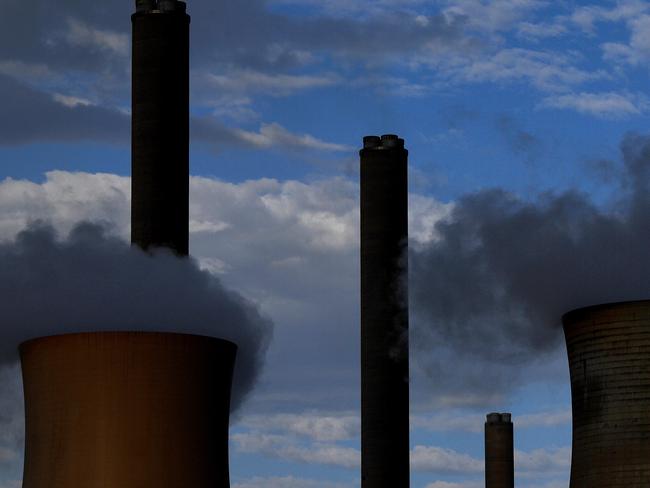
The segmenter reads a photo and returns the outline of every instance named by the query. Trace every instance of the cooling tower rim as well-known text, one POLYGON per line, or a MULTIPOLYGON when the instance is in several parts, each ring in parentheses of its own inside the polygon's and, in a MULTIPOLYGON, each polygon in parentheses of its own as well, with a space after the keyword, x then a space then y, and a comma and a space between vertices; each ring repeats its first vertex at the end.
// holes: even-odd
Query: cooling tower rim
POLYGON ((650 312, 650 299, 646 299, 642 300, 623 301, 600 303, 574 309, 563 314, 561 318, 563 326, 566 327, 575 322, 589 317, 589 316, 600 313, 605 310, 613 311, 617 309, 625 308, 629 309, 631 308, 646 309, 650 312))
POLYGON ((159 338, 164 337, 172 339, 208 342, 230 349, 236 352, 239 348, 237 344, 228 340, 216 337, 198 334, 194 334, 177 332, 155 331, 131 330, 101 330, 103 331, 81 332, 65 333, 36 337, 24 341, 19 344, 18 348, 21 353, 26 349, 35 344, 60 340, 71 339, 94 336, 94 337, 117 338, 121 336, 128 337, 137 337, 141 338, 146 336, 159 338))

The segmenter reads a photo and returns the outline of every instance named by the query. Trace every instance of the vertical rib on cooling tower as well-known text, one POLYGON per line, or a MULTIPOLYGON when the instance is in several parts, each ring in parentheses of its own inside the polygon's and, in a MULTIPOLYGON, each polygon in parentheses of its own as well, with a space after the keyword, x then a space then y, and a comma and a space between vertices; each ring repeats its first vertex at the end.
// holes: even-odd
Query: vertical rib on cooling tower
POLYGON ((180 334, 137 332, 101 332, 53 336, 27 341, 20 346, 25 399, 26 431, 24 488, 229 488, 228 439, 230 392, 236 346, 228 341, 208 337, 180 334))
POLYGON ((513 433, 513 426, 510 413, 491 413, 487 415, 485 426, 485 484, 486 488, 514 488, 514 456, 513 433))
POLYGON ((570 488, 647 488, 650 484, 650 300, 599 305, 575 310, 564 315, 563 320, 570 369, 573 416, 573 439, 570 488))
POLYGON ((393 134, 380 137, 370 136, 364 138, 364 147, 361 151, 360 183, 361 199, 361 356, 362 488, 407 488, 409 484, 409 399, 407 277, 408 190, 407 179, 407 152, 404 148, 404 141, 393 134))
POLYGON ((144 249, 155 247, 166 247, 183 256, 188 255, 189 223, 189 32, 190 17, 185 13, 185 3, 174 0, 137 0, 136 11, 132 16, 132 215, 131 241, 144 249))

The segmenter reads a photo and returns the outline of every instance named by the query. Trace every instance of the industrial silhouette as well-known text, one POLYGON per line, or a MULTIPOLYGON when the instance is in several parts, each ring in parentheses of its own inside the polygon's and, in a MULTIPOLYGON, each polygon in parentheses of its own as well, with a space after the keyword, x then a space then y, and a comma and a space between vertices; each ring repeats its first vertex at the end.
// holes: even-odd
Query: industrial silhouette
POLYGON ((132 195, 131 241, 146 250, 152 247, 167 247, 182 256, 188 255, 189 227, 189 32, 190 19, 184 2, 173 0, 138 0, 132 19, 132 195))
POLYGON ((234 343, 214 338, 183 334, 143 332, 96 332, 53 336, 24 342, 20 348, 25 399, 26 438, 23 488, 100 488, 109 487, 132 488, 150 487, 171 488, 198 487, 229 488, 228 455, 228 432, 231 382, 236 350, 234 343))
POLYGON ((571 311, 564 315, 563 320, 570 370, 573 419, 573 438, 570 488, 637 488, 650 487, 650 301, 634 301, 592 306, 571 311))
MULTIPOLYGON (((26 433, 24 488, 141 488, 229 487, 228 452, 228 426, 231 382, 237 346, 223 339, 192 335, 133 331, 68 334, 33 339, 20 345, 25 395, 26 433)), ((409 486, 409 381, 407 259, 408 219, 407 149, 397 135, 365 136, 360 154, 361 316, 361 467, 363 488, 405 488, 409 486)), ((573 416, 573 451, 570 488, 641 488, 650 484, 650 300, 591 306, 569 312, 563 318, 571 377, 573 416)), ((133 21, 132 112, 132 243, 146 250, 164 247, 183 257, 189 254, 189 16, 184 2, 173 0, 137 0, 133 21)), ((490 413, 485 424, 485 488, 512 488, 514 484, 513 428, 510 413, 490 413)))
POLYGON ((363 488, 409 487, 409 398, 407 256, 408 212, 407 151, 404 147, 404 141, 395 135, 365 136, 360 154, 361 315, 361 464, 363 488))
POLYGON ((485 426, 485 484, 486 488, 514 488, 514 461, 513 438, 513 426, 510 413, 491 413, 487 415, 485 426))
MULTIPOLYGON (((101 488, 105 487, 136 488, 229 487, 228 436, 231 385, 237 345, 221 339, 185 334, 146 332, 97 332, 43 337, 24 342, 20 347, 25 396, 26 438, 23 488, 101 488)), ((182 257, 188 255, 189 217, 189 21, 184 2, 173 0, 138 0, 133 16, 132 173, 132 243, 146 250, 164 246, 182 257)))

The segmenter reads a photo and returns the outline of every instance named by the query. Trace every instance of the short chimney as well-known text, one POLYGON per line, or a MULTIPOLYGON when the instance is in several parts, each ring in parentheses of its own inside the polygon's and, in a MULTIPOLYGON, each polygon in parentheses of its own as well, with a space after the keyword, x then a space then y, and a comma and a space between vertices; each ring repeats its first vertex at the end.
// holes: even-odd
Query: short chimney
POLYGON ((489 413, 485 423, 485 484, 486 488, 514 488, 514 457, 513 434, 513 426, 510 413, 489 413))

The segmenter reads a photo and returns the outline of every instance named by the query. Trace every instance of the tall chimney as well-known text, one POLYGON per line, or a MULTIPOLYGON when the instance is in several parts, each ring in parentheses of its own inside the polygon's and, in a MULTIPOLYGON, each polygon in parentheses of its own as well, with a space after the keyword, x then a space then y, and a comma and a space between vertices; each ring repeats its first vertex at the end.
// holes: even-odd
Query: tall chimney
POLYGON ((361 406, 362 488, 400 488, 409 486, 409 396, 407 254, 408 218, 407 152, 403 140, 394 135, 363 137, 363 148, 360 152, 361 230, 361 406))
POLYGON ((26 438, 23 488, 143 488, 229 488, 228 435, 230 391, 236 346, 228 341, 208 337, 180 334, 140 332, 99 332, 53 336, 27 341, 20 346, 25 400, 26 438))
POLYGON ((570 371, 573 419, 573 438, 570 488, 647 488, 650 484, 650 300, 597 305, 571 311, 563 316, 563 321, 570 371))
POLYGON ((182 256, 188 255, 189 223, 189 31, 190 17, 186 13, 185 3, 177 0, 136 0, 136 11, 132 16, 132 195, 131 240, 142 248, 167 247, 182 256))
POLYGON ((514 488, 514 457, 513 434, 513 426, 510 413, 489 413, 487 417, 485 425, 485 484, 486 488, 514 488))

